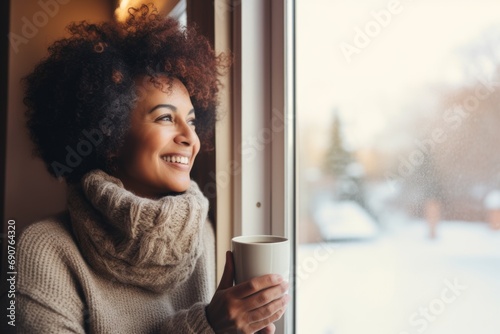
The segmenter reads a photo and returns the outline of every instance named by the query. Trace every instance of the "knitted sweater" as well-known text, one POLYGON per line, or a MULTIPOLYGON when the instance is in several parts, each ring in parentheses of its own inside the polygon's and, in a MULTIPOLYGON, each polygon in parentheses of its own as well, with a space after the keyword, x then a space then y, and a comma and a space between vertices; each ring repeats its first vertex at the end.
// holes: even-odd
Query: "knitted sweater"
MULTIPOLYGON (((189 234, 189 241, 199 247, 178 248, 181 252, 172 254, 160 247, 164 242, 158 242, 158 227, 162 222, 157 221, 167 207, 178 212, 182 207, 162 204, 152 216, 152 225, 146 229, 143 225, 148 220, 135 209, 135 218, 139 224, 129 230, 133 238, 121 235, 118 241, 113 239, 98 239, 99 255, 88 256, 88 252, 98 251, 89 246, 81 246, 86 240, 76 236, 81 232, 75 232, 75 221, 85 217, 93 217, 97 220, 110 217, 109 211, 95 215, 75 215, 83 206, 71 205, 70 199, 69 211, 29 226, 20 238, 18 257, 18 283, 19 321, 16 327, 19 333, 208 333, 214 333, 206 319, 205 308, 215 290, 215 241, 211 225, 203 219, 198 232, 189 234), (125 254, 142 254, 143 245, 154 251, 138 258, 119 258, 125 254), (168 267, 171 271, 161 275, 170 277, 166 280, 154 275, 158 270, 156 263, 161 263, 160 267, 168 267), (143 268, 144 280, 136 282, 132 279, 135 274, 130 268, 143 268), (102 265, 115 268, 117 260, 122 271, 111 270, 107 271, 96 265, 97 257, 102 265), (194 253, 198 253, 193 264, 183 264, 184 253, 190 256, 194 253), (136 240, 142 240, 153 233, 156 237, 145 243, 137 244, 136 240), (110 251, 110 240, 117 248, 110 251), (200 237, 199 243, 195 237, 198 233, 200 237), (155 254, 166 254, 162 258, 155 254), (150 282, 150 288, 143 282, 150 282), (162 287, 158 282, 168 284, 162 287), (155 266, 149 265, 154 261, 155 266)), ((100 172, 91 181, 99 181, 82 188, 91 206, 83 209, 92 211, 96 206, 95 196, 100 198, 108 192, 114 196, 119 192, 120 198, 112 197, 118 207, 112 207, 112 216, 119 212, 132 212, 122 207, 129 199, 143 201, 124 191, 120 182, 100 172), (102 189, 102 184, 109 185, 111 179, 111 186, 102 189)), ((192 220, 186 220, 174 235, 173 242, 181 242, 187 230, 197 228, 189 225, 192 220)), ((86 230, 89 235, 103 237, 99 232, 106 231, 112 236, 118 233, 109 226, 97 231, 93 224, 91 229, 86 230)), ((141 203, 138 207, 152 209, 152 203, 141 203)), ((166 226, 174 231, 176 226, 170 226, 167 221, 166 226)), ((86 220, 77 222, 86 225, 90 223, 86 220)), ((200 192, 193 181, 194 191, 200 192)), ((103 219, 98 223, 103 224, 108 220, 103 219)), ((76 198, 86 198, 80 194, 76 198)))

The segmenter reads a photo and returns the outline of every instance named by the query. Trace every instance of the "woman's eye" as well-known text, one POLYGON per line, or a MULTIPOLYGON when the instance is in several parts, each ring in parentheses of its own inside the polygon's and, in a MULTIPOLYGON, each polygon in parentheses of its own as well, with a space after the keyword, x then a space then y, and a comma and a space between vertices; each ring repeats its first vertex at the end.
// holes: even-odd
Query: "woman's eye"
POLYGON ((192 126, 196 126, 196 119, 193 118, 193 119, 188 120, 187 123, 192 126))
POLYGON ((163 115, 157 119, 157 121, 161 121, 172 122, 172 116, 168 114, 167 115, 163 115))

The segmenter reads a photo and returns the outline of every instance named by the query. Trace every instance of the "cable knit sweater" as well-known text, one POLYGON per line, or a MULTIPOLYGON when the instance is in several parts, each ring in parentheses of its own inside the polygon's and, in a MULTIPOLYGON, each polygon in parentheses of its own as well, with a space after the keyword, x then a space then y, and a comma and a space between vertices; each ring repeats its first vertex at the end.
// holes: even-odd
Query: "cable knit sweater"
POLYGON ((19 321, 16 327, 19 333, 213 333, 205 314, 205 308, 215 290, 215 243, 212 227, 206 220, 207 202, 194 182, 186 193, 175 196, 167 196, 156 201, 138 197, 125 190, 120 181, 100 171, 93 171, 83 178, 82 186, 70 188, 68 199, 68 212, 29 226, 20 238, 18 257, 18 283, 19 321))

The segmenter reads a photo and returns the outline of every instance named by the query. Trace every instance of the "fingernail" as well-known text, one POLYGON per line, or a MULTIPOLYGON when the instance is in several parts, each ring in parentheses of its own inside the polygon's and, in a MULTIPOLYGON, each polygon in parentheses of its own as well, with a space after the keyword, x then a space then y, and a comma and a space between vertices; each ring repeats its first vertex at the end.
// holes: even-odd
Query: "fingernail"
POLYGON ((275 283, 281 283, 283 281, 283 277, 281 275, 275 274, 274 276, 273 274, 272 281, 275 283))

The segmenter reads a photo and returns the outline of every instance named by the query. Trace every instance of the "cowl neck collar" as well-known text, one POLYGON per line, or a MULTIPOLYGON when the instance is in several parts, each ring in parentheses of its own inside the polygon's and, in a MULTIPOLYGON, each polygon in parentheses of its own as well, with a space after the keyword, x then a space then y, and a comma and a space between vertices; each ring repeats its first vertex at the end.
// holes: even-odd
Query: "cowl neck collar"
POLYGON ((155 200, 139 197, 124 189, 122 182, 100 170, 94 170, 84 176, 80 184, 70 186, 68 193, 68 205, 72 226, 84 257, 96 272, 112 280, 132 285, 156 292, 168 292, 187 280, 193 272, 196 261, 201 254, 203 247, 202 233, 208 210, 208 201, 203 195, 194 180, 185 193, 165 197, 155 200))

